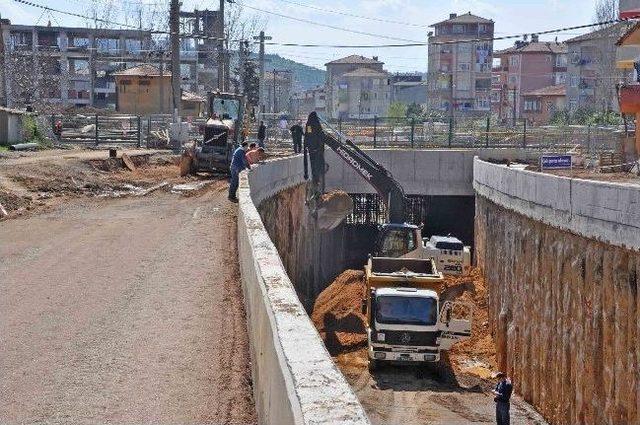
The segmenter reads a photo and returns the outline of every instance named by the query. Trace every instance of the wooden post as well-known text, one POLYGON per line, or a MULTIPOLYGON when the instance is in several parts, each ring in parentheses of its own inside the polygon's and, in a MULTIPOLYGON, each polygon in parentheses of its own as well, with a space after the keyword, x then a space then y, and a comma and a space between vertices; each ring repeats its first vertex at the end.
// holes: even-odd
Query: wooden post
POLYGON ((98 114, 96 114, 95 117, 95 145, 98 145, 99 143, 99 139, 98 122, 98 114))
POLYGON ((137 147, 140 148, 141 146, 141 136, 142 132, 141 127, 141 117, 139 116, 137 116, 137 147))
POLYGON ((414 144, 415 126, 415 118, 412 118, 411 121, 411 135, 410 139, 411 143, 411 147, 414 148, 414 144))
POLYGON ((378 117, 376 116, 374 116, 374 126, 373 145, 375 149, 377 146, 377 123, 378 117))

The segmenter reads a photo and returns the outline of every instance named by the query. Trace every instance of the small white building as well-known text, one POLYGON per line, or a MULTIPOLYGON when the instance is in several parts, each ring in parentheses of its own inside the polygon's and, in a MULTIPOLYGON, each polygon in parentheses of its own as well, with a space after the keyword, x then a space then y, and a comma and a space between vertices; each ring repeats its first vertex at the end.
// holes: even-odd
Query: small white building
POLYGON ((9 145, 19 143, 23 141, 23 120, 25 116, 33 115, 34 114, 22 110, 0 107, 0 145, 9 145))

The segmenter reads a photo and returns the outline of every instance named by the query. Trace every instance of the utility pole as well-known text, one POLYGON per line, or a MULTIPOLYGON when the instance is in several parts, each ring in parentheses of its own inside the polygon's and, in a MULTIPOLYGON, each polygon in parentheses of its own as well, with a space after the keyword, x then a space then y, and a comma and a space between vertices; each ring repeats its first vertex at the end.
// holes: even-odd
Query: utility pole
POLYGON ((261 31, 259 36, 255 37, 254 36, 254 40, 258 40, 260 44, 259 51, 259 65, 260 73, 259 96, 259 113, 265 113, 264 97, 264 93, 265 83, 264 79, 265 75, 265 40, 270 40, 273 38, 265 35, 264 31, 261 31))
POLYGON ((179 122, 181 101, 181 88, 180 83, 181 79, 180 72, 180 36, 179 38, 180 24, 179 19, 180 5, 179 0, 171 0, 170 13, 170 30, 171 52, 171 71, 172 93, 172 102, 174 118, 174 122, 179 122))
POLYGON ((273 108, 272 112, 275 113, 277 113, 277 102, 276 85, 277 71, 274 67, 273 72, 273 108))
POLYGON ((512 122, 513 126, 515 129, 517 122, 517 118, 516 114, 517 110, 517 90, 514 86, 513 91, 513 110, 512 115, 513 113, 512 122))
POLYGON ((0 106, 9 106, 7 87, 7 78, 6 74, 7 70, 5 56, 5 47, 3 35, 2 16, 0 12, 0 77, 3 81, 0 81, 0 106))
POLYGON ((449 87, 450 105, 449 116, 450 120, 450 124, 452 125, 454 121, 454 82, 453 73, 452 73, 448 76, 449 78, 449 87))
POLYGON ((224 43, 224 37, 225 25, 224 21, 225 5, 225 0, 219 0, 218 25, 218 81, 217 83, 219 91, 226 91, 225 83, 227 76, 225 75, 227 67, 226 66, 224 43))
POLYGON ((165 94, 164 73, 164 57, 165 53, 162 49, 157 52, 159 63, 160 83, 159 81, 160 88, 159 93, 160 111, 161 115, 165 113, 165 102, 164 98, 165 94))

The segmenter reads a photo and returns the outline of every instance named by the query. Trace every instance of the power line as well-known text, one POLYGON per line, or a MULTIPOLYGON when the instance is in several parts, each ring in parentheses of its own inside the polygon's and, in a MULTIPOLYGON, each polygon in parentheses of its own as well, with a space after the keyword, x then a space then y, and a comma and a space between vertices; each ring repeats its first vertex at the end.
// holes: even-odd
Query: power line
MULTIPOLYGON (((61 10, 38 4, 25 0, 13 0, 13 1, 33 7, 48 11, 76 17, 84 19, 132 29, 142 32, 153 34, 171 35, 172 31, 167 31, 147 29, 141 29, 136 26, 118 22, 103 19, 95 17, 89 17, 89 16, 67 11, 61 10)), ((191 34, 179 34, 179 37, 183 38, 200 39, 206 40, 221 41, 226 40, 222 38, 210 36, 191 34)))
POLYGON ((389 36, 346 28, 318 22, 314 21, 282 14, 275 12, 250 6, 244 3, 236 2, 238 4, 249 9, 292 20, 312 25, 319 26, 341 31, 368 36, 385 39, 398 41, 402 41, 410 43, 420 43, 413 40, 402 38, 389 36))
POLYGON ((429 25, 419 24, 408 22, 399 21, 368 16, 360 15, 352 13, 335 10, 327 9, 311 5, 300 3, 294 1, 286 0, 278 0, 278 1, 311 9, 328 13, 368 20, 385 23, 397 24, 406 26, 410 26, 422 28, 429 28, 429 25))

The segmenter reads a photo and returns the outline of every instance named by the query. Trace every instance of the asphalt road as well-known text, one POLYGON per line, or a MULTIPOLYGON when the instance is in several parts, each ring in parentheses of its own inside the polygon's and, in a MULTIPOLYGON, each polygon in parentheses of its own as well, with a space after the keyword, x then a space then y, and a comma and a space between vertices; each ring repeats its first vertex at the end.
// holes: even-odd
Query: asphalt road
POLYGON ((224 185, 216 185, 199 197, 184 198, 163 192, 151 197, 114 200, 78 200, 42 215, 0 222, 0 423, 62 423, 247 424, 256 422, 251 390, 250 360, 235 242, 236 206, 227 202, 224 185))

